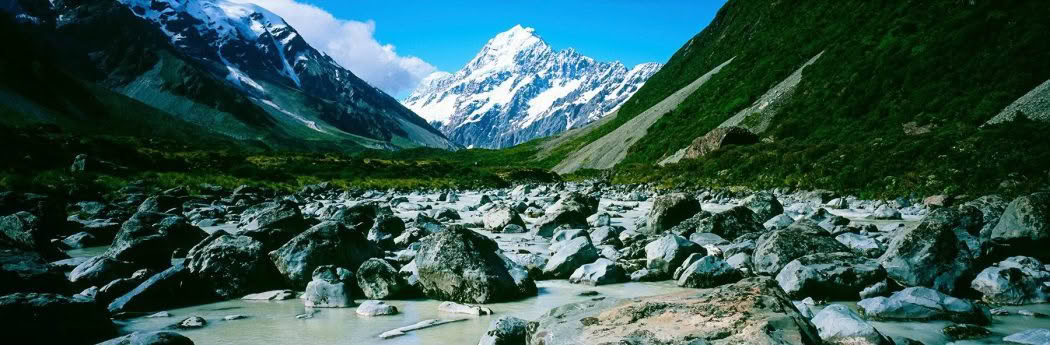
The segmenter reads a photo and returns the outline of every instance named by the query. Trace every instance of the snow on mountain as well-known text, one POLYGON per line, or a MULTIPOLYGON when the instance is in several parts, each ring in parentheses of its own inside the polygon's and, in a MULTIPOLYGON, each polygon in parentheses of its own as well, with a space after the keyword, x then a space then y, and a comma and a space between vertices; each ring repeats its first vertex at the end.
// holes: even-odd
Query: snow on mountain
POLYGON ((511 146, 536 138, 548 136, 595 121, 615 110, 645 83, 662 65, 655 63, 645 63, 630 69, 618 62, 598 62, 571 49, 555 51, 535 33, 534 29, 518 25, 491 39, 465 67, 453 74, 441 72, 428 76, 414 92, 402 102, 456 142, 465 146, 496 148, 511 146))

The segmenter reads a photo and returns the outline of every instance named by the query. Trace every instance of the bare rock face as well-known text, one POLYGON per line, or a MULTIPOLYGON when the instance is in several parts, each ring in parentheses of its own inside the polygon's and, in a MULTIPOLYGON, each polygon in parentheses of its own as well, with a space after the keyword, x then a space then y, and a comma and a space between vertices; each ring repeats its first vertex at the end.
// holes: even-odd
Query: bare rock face
POLYGON ((757 135, 744 128, 738 127, 721 127, 712 130, 705 135, 697 138, 686 148, 684 158, 689 159, 693 159, 701 157, 729 145, 748 145, 758 143, 759 139, 757 135))
POLYGON ((656 296, 619 300, 608 299, 587 301, 554 308, 536 321, 529 323, 526 343, 531 345, 552 344, 695 344, 698 339, 712 345, 742 344, 765 345, 804 344, 811 345, 822 344, 815 326, 795 309, 792 303, 774 281, 768 278, 756 277, 715 288, 656 296))

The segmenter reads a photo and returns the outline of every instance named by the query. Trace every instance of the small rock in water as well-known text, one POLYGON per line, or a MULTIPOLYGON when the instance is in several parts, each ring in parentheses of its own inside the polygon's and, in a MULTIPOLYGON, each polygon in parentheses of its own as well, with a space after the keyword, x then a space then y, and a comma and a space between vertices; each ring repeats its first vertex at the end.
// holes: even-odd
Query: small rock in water
POLYGON ((236 314, 234 315, 228 315, 223 318, 223 320, 228 321, 238 320, 247 318, 247 316, 243 315, 236 314))
POLYGON ((949 325, 943 328, 942 332, 952 341, 974 339, 981 338, 990 335, 990 331, 982 327, 968 324, 952 324, 954 325, 949 325))
POLYGON ((462 304, 454 302, 443 302, 438 307, 438 311, 443 312, 476 315, 492 315, 492 310, 486 307, 462 304))
POLYGON ((373 316, 394 315, 398 313, 398 310, 395 306, 389 305, 382 301, 372 300, 368 300, 361 303, 355 312, 359 315, 366 316, 373 316))
POLYGON ((1017 314, 1024 316, 1042 318, 1048 317, 1048 315, 1043 313, 1035 312, 1030 310, 1026 310, 1022 309, 1023 310, 1018 310, 1017 314))
POLYGON ((146 318, 165 318, 173 316, 169 312, 163 311, 150 315, 146 316, 146 318))
POLYGON ((296 298, 295 293, 291 290, 273 290, 270 291, 246 295, 247 296, 242 297, 242 300, 286 300, 296 298))
POLYGON ((1003 338, 1003 341, 1009 343, 1013 344, 1036 345, 1041 345, 1050 344, 1050 328, 1044 328, 1040 329, 1029 329, 1021 332, 1015 333, 1003 338))
POLYGON ((192 316, 185 319, 176 324, 174 328, 183 329, 194 329, 201 328, 207 325, 207 321, 203 318, 199 316, 192 316))
POLYGON ((587 297, 596 296, 600 294, 599 292, 591 290, 587 290, 589 291, 584 291, 579 293, 578 296, 587 297))
POLYGON ((479 341, 478 345, 499 345, 524 344, 527 337, 527 328, 528 322, 522 319, 508 316, 501 316, 490 324, 489 328, 479 341))

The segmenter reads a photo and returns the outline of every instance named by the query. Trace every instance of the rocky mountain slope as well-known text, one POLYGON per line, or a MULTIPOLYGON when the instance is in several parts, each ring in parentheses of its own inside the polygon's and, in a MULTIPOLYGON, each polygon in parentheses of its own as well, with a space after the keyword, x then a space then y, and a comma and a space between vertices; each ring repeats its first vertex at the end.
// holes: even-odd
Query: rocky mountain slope
POLYGON ((466 146, 493 148, 507 147, 533 139, 548 136, 595 121, 615 110, 640 88, 662 65, 646 62, 629 69, 618 62, 609 63, 596 61, 571 49, 555 51, 531 29, 519 25, 493 37, 463 69, 454 73, 436 73, 425 79, 415 92, 402 102, 455 141, 466 146))
MULTIPOLYGON (((49 3, 15 1, 6 12, 14 16, 18 33, 41 43, 37 52, 50 63, 77 78, 158 109, 176 119, 207 128, 212 132, 239 140, 258 140, 274 146, 319 146, 338 149, 358 147, 387 148, 428 146, 447 149, 456 147, 440 133, 394 99, 366 83, 323 53, 308 45, 296 31, 279 17, 261 7, 218 0, 174 0, 70 1, 56 0, 49 3)), ((40 114, 38 102, 26 101, 27 91, 14 81, 5 86, 12 90, 8 95, 25 105, 16 110, 21 113, 40 114)), ((66 118, 61 121, 51 121, 65 126, 78 120, 66 118)))
POLYGON ((1045 108, 1050 66, 1039 62, 1050 57, 1050 25, 1043 18, 1050 10, 1032 1, 902 1, 889 4, 864 3, 853 6, 822 2, 773 2, 765 0, 729 0, 709 26, 687 42, 613 117, 534 146, 538 162, 560 173, 614 168, 624 180, 728 185, 739 184, 771 187, 785 185, 900 193, 979 189, 988 184, 1013 188, 1046 180, 1050 164, 1033 157, 1050 157, 1050 147, 1038 134, 1047 131, 1045 108), (709 152, 690 145, 720 145, 702 137, 719 127, 741 127, 760 137, 753 145, 729 145, 702 157, 686 157, 685 152, 709 152), (661 161, 669 166, 663 170, 650 168, 661 161), (709 75, 700 87, 694 83, 709 75))

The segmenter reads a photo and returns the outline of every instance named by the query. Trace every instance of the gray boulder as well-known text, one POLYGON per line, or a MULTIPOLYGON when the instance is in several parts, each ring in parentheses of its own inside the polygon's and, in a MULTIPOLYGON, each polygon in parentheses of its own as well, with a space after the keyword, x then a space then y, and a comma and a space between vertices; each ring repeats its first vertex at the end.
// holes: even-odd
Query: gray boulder
POLYGON ((374 245, 385 248, 392 248, 394 244, 394 239, 402 234, 406 228, 404 221, 400 218, 392 215, 381 214, 376 217, 367 235, 367 240, 374 245))
POLYGON ((687 239, 681 236, 673 234, 667 234, 652 242, 648 243, 645 247, 646 265, 647 269, 655 274, 667 277, 671 275, 674 269, 678 268, 690 255, 695 254, 706 255, 706 251, 702 246, 687 239))
POLYGON ((837 304, 833 304, 826 307, 814 316, 812 321, 818 330, 819 335, 827 345, 895 345, 892 341, 885 337, 875 328, 846 306, 837 304))
POLYGON ((524 227, 526 226, 520 215, 515 209, 507 207, 497 207, 487 212, 483 218, 483 222, 485 229, 494 232, 502 232, 505 227, 512 224, 524 227))
POLYGON ((874 260, 846 252, 837 252, 833 253, 817 253, 804 256, 790 262, 775 276, 778 283, 791 298, 801 298, 810 297, 818 299, 835 300, 858 300, 860 292, 867 287, 882 281, 886 278, 886 271, 874 260))
POLYGON ((874 258, 881 256, 885 251, 885 249, 880 242, 871 237, 851 232, 847 232, 836 235, 834 240, 836 240, 849 248, 856 254, 874 258))
POLYGON ((992 230, 990 236, 992 241, 1001 244, 1010 246, 1010 253, 1014 255, 1032 256, 1041 260, 1050 260, 1050 255, 1046 249, 1050 244, 1050 192, 1039 192, 1017 198, 1009 204, 996 226, 992 230))
POLYGON ((784 210, 783 206, 773 194, 768 192, 761 192, 754 194, 743 200, 743 206, 749 209, 753 212, 755 219, 759 224, 767 221, 778 215, 783 214, 784 210))
POLYGON ((528 328, 528 322, 522 319, 510 316, 501 316, 491 322, 488 329, 482 336, 478 345, 524 345, 526 342, 526 336, 528 328))
POLYGON ((280 200, 261 203, 248 208, 242 213, 238 224, 238 228, 243 231, 250 231, 269 228, 276 229, 283 229, 295 232, 300 232, 307 227, 305 221, 299 208, 294 202, 287 200, 280 200))
POLYGON ((213 240, 205 246, 195 251, 188 261, 189 274, 205 288, 217 297, 225 299, 237 298, 249 293, 269 290, 279 287, 278 283, 280 278, 272 263, 268 258, 261 242, 246 236, 232 236, 226 235, 213 240))
POLYGON ((891 206, 885 204, 878 207, 868 218, 879 220, 901 220, 902 216, 900 212, 895 208, 891 206))
POLYGON ((732 241, 743 234, 750 233, 764 232, 765 228, 757 219, 756 214, 746 207, 742 206, 737 206, 720 213, 716 213, 705 219, 701 220, 696 232, 701 233, 710 233, 715 234, 727 240, 732 241))
POLYGON ((501 254, 496 242, 464 227, 455 226, 447 230, 425 237, 421 242, 421 246, 415 260, 423 293, 429 298, 467 303, 485 303, 512 300, 536 295, 537 291, 535 283, 528 275, 526 270, 501 254))
POLYGON ((4 332, 6 341, 10 343, 63 344, 92 344, 117 335, 117 330, 106 311, 91 299, 76 296, 72 297, 47 293, 15 293, 0 297, 0 331, 4 332))
POLYGON ((545 237, 551 237, 557 228, 565 226, 572 228, 588 228, 587 218, 598 212, 598 199, 593 197, 574 192, 565 195, 545 211, 543 216, 537 220, 536 234, 545 237))
POLYGON ((985 269, 971 282, 971 287, 983 295, 983 300, 990 303, 1012 305, 1044 303, 1050 302, 1050 271, 1036 258, 1018 256, 1009 258, 991 267, 985 269))
POLYGON ((589 237, 585 236, 576 237, 558 244, 558 249, 547 262, 543 269, 543 275, 550 278, 561 279, 568 278, 577 269, 585 264, 593 262, 599 258, 599 253, 596 247, 592 246, 589 237))
POLYGON ((115 279, 124 278, 129 276, 139 268, 133 263, 117 260, 105 255, 100 255, 91 258, 77 266, 73 270, 70 274, 69 279, 75 286, 83 287, 90 286, 101 286, 115 279))
POLYGON ((704 256, 686 268, 676 282, 678 286, 694 288, 710 288, 724 285, 734 283, 743 278, 742 273, 721 259, 714 256, 704 256))
POLYGON ((137 332, 103 342, 97 345, 193 345, 194 343, 188 338, 177 333, 168 331, 155 331, 153 332, 137 332))
POLYGON ((181 262, 165 270, 150 277, 129 292, 113 300, 106 308, 112 313, 125 312, 148 312, 187 305, 208 300, 206 294, 193 286, 193 282, 188 280, 189 274, 188 269, 185 264, 181 262))
POLYGON ((1004 342, 1012 344, 1035 345, 1043 345, 1050 344, 1050 328, 1039 328, 1035 329, 1030 329, 1009 335, 1003 338, 1004 342))
POLYGON ((794 260, 807 255, 818 253, 849 252, 849 249, 831 237, 822 229, 808 222, 799 222, 785 229, 765 233, 757 240, 755 250, 752 258, 754 267, 757 273, 775 275, 786 265, 794 260))
POLYGON ((925 320, 947 320, 957 322, 983 324, 989 322, 985 313, 979 306, 964 300, 946 295, 936 290, 922 287, 910 287, 895 293, 888 297, 877 297, 861 300, 857 305, 866 316, 878 320, 918 321, 925 320))
POLYGON ((620 283, 628 280, 628 278, 623 268, 611 260, 604 258, 600 258, 594 262, 583 265, 576 269, 568 280, 572 283, 589 285, 593 286, 620 283))
POLYGON ((357 284, 366 298, 379 300, 395 298, 401 295, 404 291, 406 286, 402 281, 397 270, 389 263, 383 259, 373 258, 361 264, 356 273, 357 284))
POLYGON ((671 193, 673 194, 662 195, 655 198, 652 208, 647 218, 647 222, 646 231, 651 234, 659 234, 674 227, 683 221, 701 212, 701 204, 695 197, 682 193, 671 193))
POLYGON ((0 295, 18 292, 45 292, 67 294, 72 292, 71 286, 62 273, 51 269, 46 260, 37 253, 15 249, 0 249, 0 283, 0 295))
POLYGON ((302 297, 305 306, 309 307, 326 308, 342 308, 354 306, 355 304, 352 298, 352 288, 353 276, 352 272, 344 268, 331 265, 324 265, 316 268, 312 275, 312 279, 307 285, 302 297))
POLYGON ((889 244, 886 251, 878 260, 886 270, 889 277, 903 286, 920 286, 929 287, 950 294, 960 290, 968 280, 973 261, 969 247, 959 239, 954 231, 955 224, 950 217, 940 217, 939 214, 951 211, 947 209, 938 209, 929 215, 915 228, 898 231, 889 244))
POLYGON ((350 269, 355 269, 366 260, 377 255, 374 250, 361 232, 348 228, 340 222, 328 221, 319 224, 298 235, 279 248, 269 253, 269 257, 281 274, 294 288, 303 288, 309 283, 312 272, 321 265, 333 265, 350 269))
POLYGON ((371 317, 375 316, 396 315, 399 311, 395 306, 387 304, 383 301, 372 300, 368 300, 361 303, 356 310, 356 314, 371 317))
POLYGON ((0 246, 37 252, 47 260, 59 260, 69 258, 50 242, 54 230, 48 228, 46 222, 30 212, 21 211, 16 213, 0 217, 0 246))

